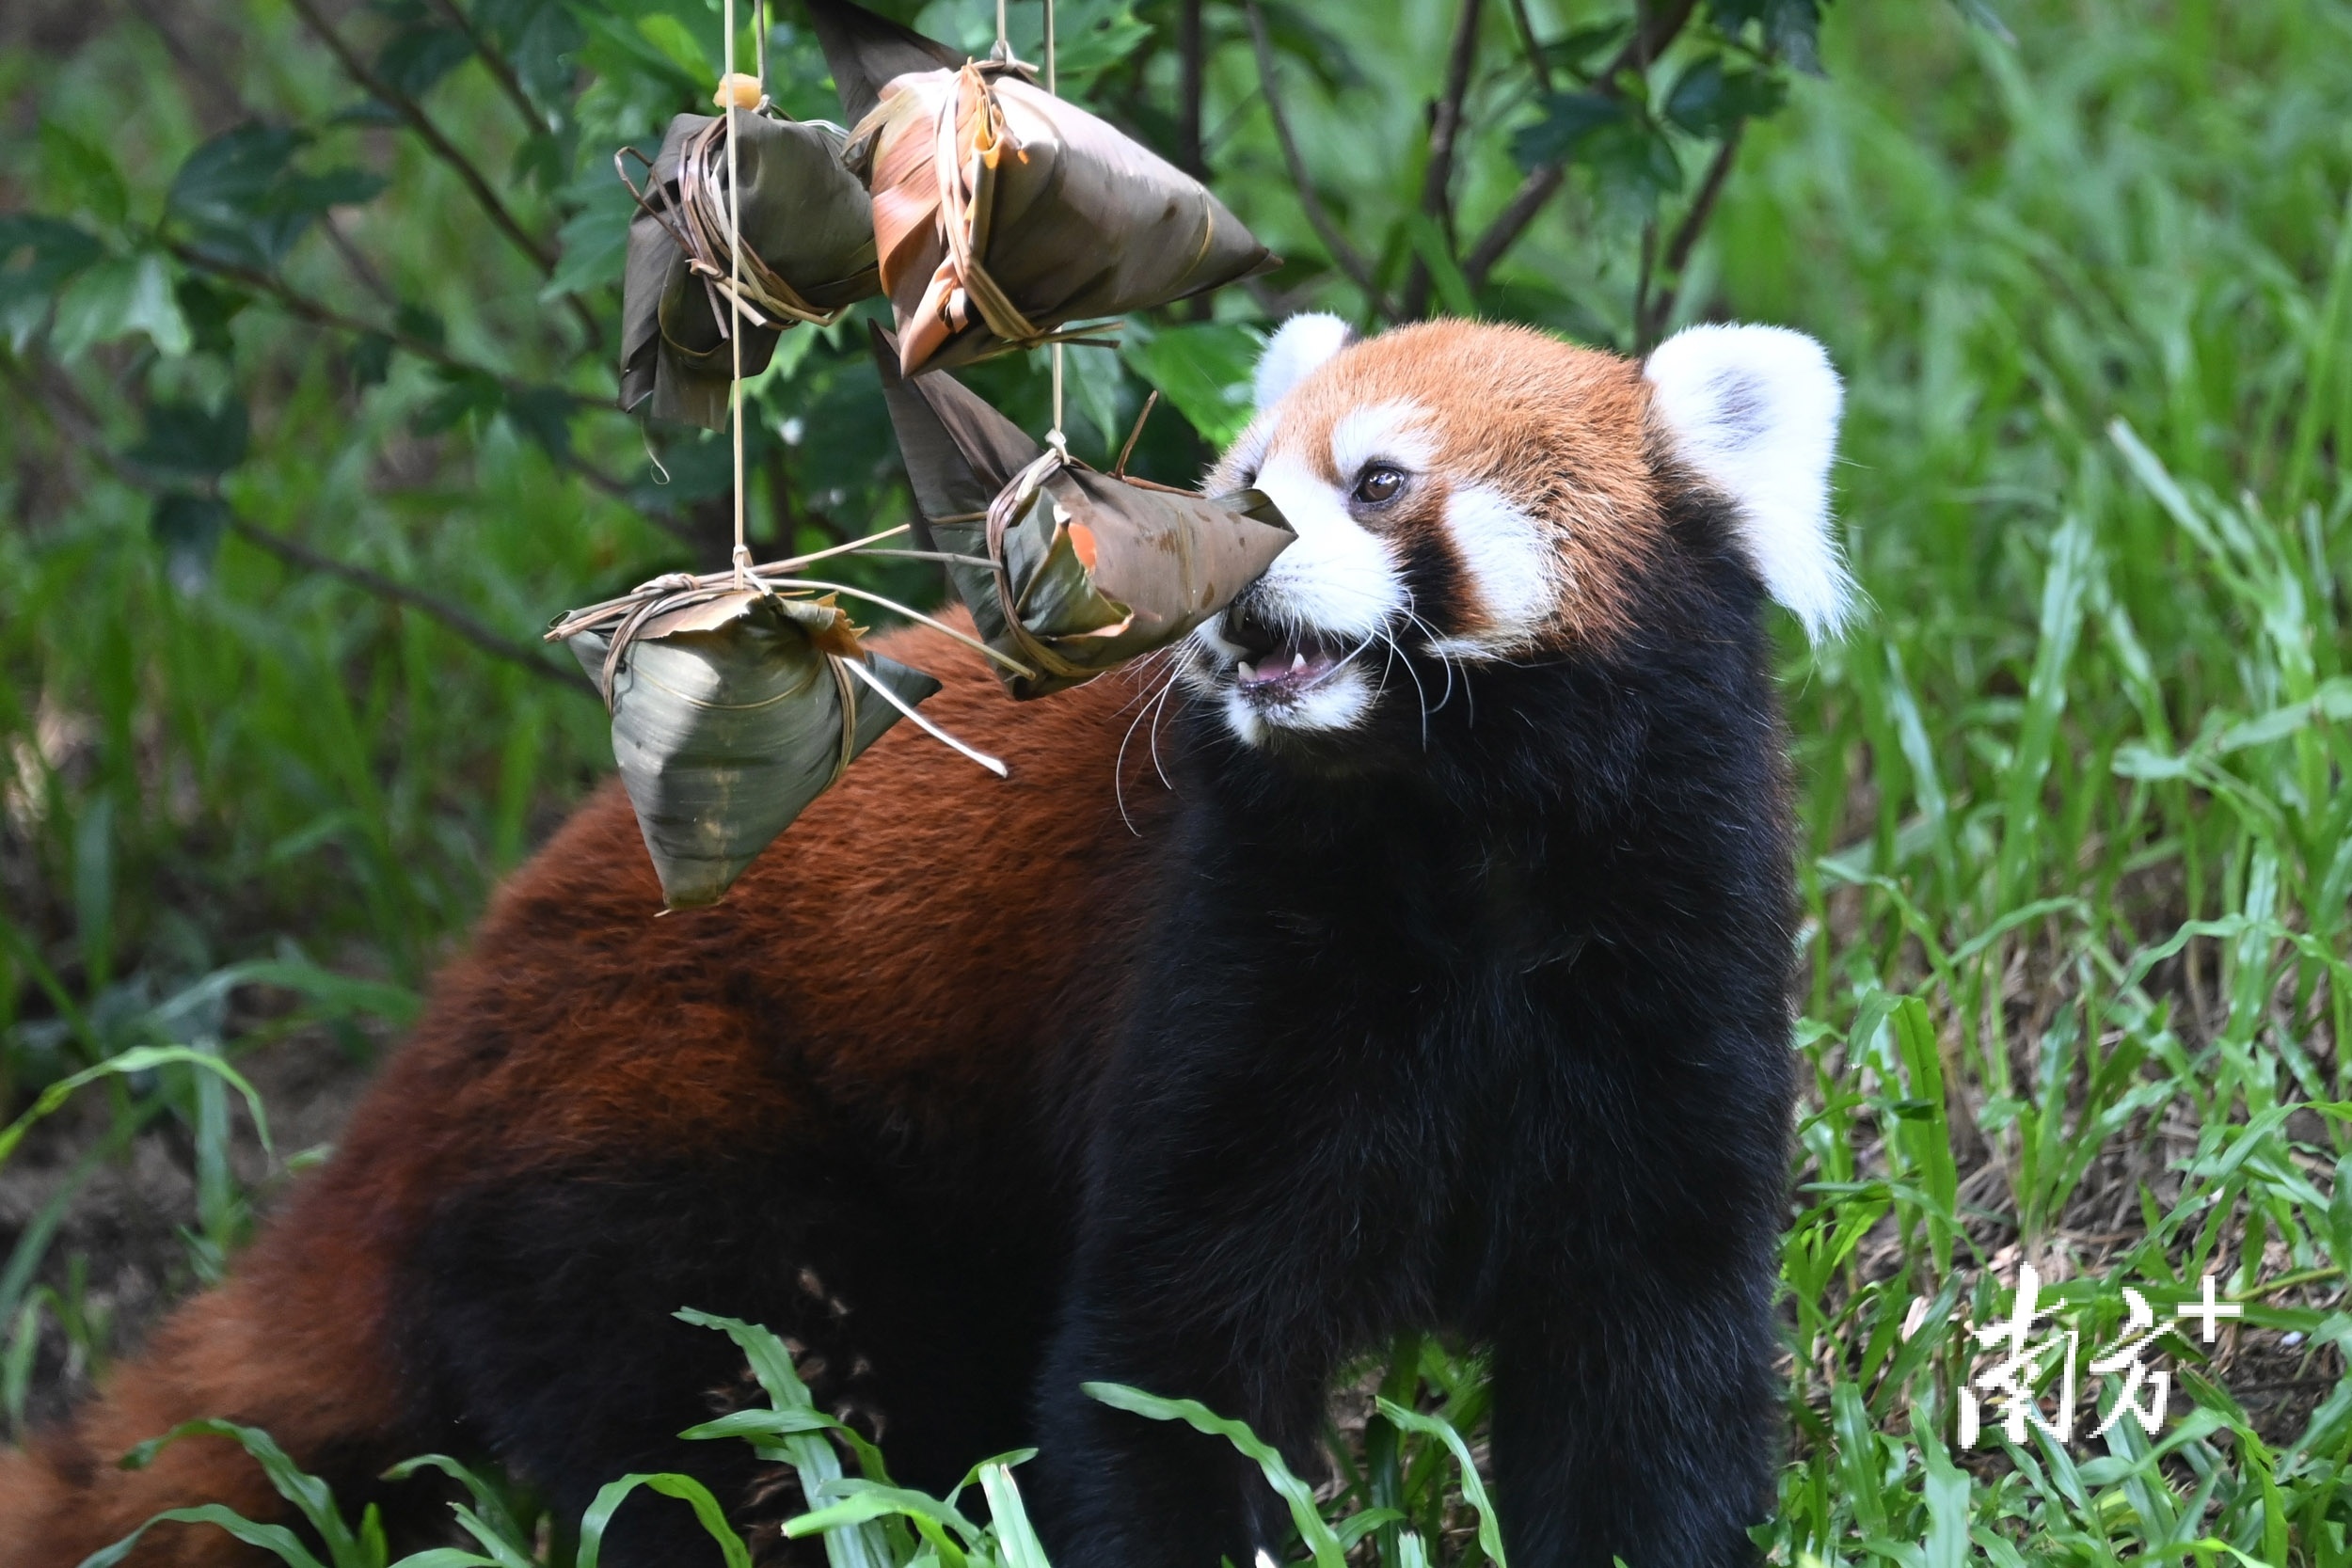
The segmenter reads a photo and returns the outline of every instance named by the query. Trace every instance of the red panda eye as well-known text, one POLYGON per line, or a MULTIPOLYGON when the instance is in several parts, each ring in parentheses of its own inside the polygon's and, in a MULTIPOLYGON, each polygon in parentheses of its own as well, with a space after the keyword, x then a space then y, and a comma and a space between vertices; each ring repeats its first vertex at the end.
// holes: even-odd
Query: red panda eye
POLYGON ((1353 493, 1353 499, 1364 504, 1378 505, 1393 499, 1403 487, 1405 476, 1398 468, 1385 465, 1375 465, 1361 472, 1353 493))

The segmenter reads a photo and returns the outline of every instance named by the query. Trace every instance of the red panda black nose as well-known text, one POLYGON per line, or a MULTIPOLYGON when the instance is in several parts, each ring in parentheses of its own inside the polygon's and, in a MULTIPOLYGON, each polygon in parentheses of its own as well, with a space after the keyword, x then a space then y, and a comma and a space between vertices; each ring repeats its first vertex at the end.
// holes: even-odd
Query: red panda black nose
POLYGON ((1225 641, 1242 649, 1244 658, 1255 661, 1289 641, 1292 636, 1286 629, 1278 627, 1263 616, 1260 596, 1254 592, 1245 592, 1227 608, 1223 614, 1222 635, 1225 641))

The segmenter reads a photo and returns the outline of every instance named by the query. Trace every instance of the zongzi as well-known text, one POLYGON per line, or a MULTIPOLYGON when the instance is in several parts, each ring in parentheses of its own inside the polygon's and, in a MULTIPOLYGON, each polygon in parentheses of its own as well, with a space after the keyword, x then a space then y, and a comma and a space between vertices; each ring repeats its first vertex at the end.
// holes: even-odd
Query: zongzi
POLYGON ((1037 86, 1025 64, 1002 58, 898 75, 881 87, 879 100, 852 132, 844 160, 868 181, 882 286, 893 301, 904 375, 963 364, 1008 350, 1071 339, 1064 326, 1165 304, 1276 265, 1272 255, 1205 186, 1104 121, 1037 86))
POLYGON ((934 678, 865 649, 847 615, 829 599, 785 596, 762 585, 717 588, 691 577, 658 579, 626 599, 569 617, 548 635, 567 640, 577 658, 607 697, 614 753, 669 908, 713 904, 760 852, 869 745, 908 710, 940 689, 934 678))
POLYGON ((730 343, 730 293, 740 298, 742 325, 741 371, 747 377, 767 367, 781 332, 799 322, 829 323, 850 305, 879 291, 870 210, 865 188, 840 163, 846 134, 826 122, 784 120, 743 110, 729 110, 739 142, 735 154, 741 183, 736 217, 742 245, 731 269, 727 235, 727 122, 717 116, 679 115, 673 119, 649 173, 629 234, 625 282, 621 407, 630 411, 650 398, 653 417, 724 429, 735 358, 730 343))
POLYGON ((1177 641, 1221 609, 1265 570, 1295 536, 1268 499, 1253 488, 1214 498, 1093 469, 1057 449, 1041 448, 985 402, 945 374, 901 377, 896 346, 876 328, 873 347, 924 529, 923 546, 948 554, 947 573, 987 646, 1026 667, 1026 673, 998 669, 1009 694, 1023 700, 1067 689, 1177 641))

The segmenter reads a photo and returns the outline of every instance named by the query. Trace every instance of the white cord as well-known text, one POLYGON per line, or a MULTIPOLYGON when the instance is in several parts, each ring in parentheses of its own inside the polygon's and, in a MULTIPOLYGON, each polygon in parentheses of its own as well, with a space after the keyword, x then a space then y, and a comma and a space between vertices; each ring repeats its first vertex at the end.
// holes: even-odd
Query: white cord
POLYGON ((903 717, 944 744, 1002 778, 1009 777, 1007 764, 967 745, 925 719, 894 692, 859 659, 833 656, 837 663, 865 682, 903 717))
POLYGON ((723 0, 725 103, 721 106, 726 118, 727 214, 730 285, 729 298, 731 365, 731 422, 734 487, 733 526, 734 538, 733 560, 738 588, 749 587, 752 560, 746 542, 745 513, 745 461, 743 441, 739 215, 739 180, 733 87, 736 71, 736 0, 723 0))

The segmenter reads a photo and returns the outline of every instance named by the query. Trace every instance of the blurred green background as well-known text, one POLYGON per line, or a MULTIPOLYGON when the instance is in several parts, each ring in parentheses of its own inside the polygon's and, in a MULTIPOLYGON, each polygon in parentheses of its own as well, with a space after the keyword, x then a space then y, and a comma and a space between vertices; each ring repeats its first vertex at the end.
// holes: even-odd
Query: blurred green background
MULTIPOLYGON (((1288 263, 1260 283, 1126 323, 1120 350, 1071 352, 1075 448, 1103 458, 1156 386, 1137 470, 1182 483, 1231 431, 1258 333, 1291 309, 1334 309, 1369 325, 1438 310, 1521 320, 1633 353, 1693 319, 1768 320, 1819 335, 1850 380, 1837 505, 1871 611, 1843 643, 1810 651, 1782 625, 1806 829, 1805 1115, 1787 1269, 1790 1450, 1774 1561, 2352 1563, 2347 1022, 2352 622, 2352 7, 2336 0, 1071 0, 1059 9, 1063 88, 1208 178, 1288 263), (2169 1332, 2147 1354, 2174 1371, 2169 1422, 2091 1433, 2118 1388, 2099 1376, 2074 1433, 1952 1447, 1973 1365, 1961 1325, 1997 1322, 2026 1262, 2089 1354, 2114 1341, 2132 1287, 2165 1324, 2207 1275, 2248 1310, 2216 1343, 2169 1332)), ((18 1429, 86 1385, 174 1294, 215 1275, 271 1193, 311 1158, 493 886, 610 765, 602 712, 537 631, 560 610, 726 554, 724 443, 612 412, 622 192, 611 157, 707 98, 721 24, 701 0, 11 0, 0 25, 0 1102, 47 1118, 0 1146, 0 1394, 18 1429)), ((898 522, 908 505, 859 324, 791 333, 750 398, 753 533, 767 555, 898 522)), ((1339 1397, 1333 1512, 1402 1499, 1445 1561, 1481 1555, 1427 1439, 1347 1415, 1339 1397)), ((1364 1379, 1477 1431, 1484 1397, 1474 1348, 1404 1346, 1364 1379)), ((771 87, 793 114, 838 113, 794 6, 778 4, 771 87)), ((971 379, 1035 429, 1046 409, 1041 362, 1005 360, 971 379)), ((984 0, 896 12, 966 45, 993 29, 984 0)), ((1013 37, 1032 55, 1041 8, 1018 0, 1013 37)), ((935 598, 922 569, 897 567, 893 591, 935 598)), ((1393 1528, 1359 1549, 1396 1562, 1393 1528)))

